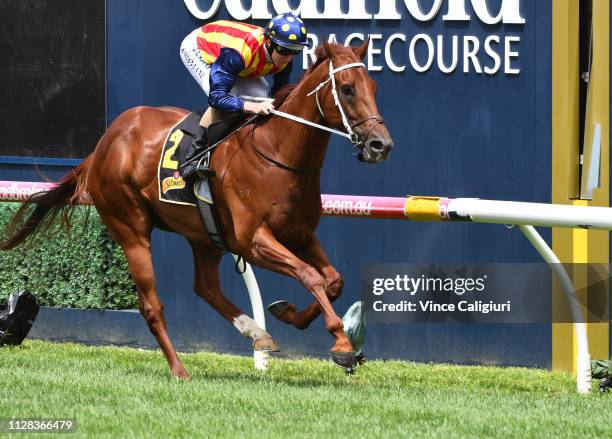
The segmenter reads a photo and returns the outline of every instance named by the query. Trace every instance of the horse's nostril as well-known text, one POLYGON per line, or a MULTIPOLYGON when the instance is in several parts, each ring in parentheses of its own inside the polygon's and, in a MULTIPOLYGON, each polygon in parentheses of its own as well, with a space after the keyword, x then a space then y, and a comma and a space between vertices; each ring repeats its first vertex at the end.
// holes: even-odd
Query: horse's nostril
POLYGON ((368 143, 369 148, 373 151, 378 152, 383 152, 385 149, 385 144, 383 141, 379 140, 373 140, 368 143))

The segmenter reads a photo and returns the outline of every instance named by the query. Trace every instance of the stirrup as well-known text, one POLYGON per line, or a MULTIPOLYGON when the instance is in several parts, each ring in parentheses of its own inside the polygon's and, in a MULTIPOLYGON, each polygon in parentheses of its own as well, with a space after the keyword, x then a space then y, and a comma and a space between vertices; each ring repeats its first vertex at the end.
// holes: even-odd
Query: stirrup
MULTIPOLYGON (((189 183, 194 182, 198 179, 216 176, 216 172, 210 168, 200 159, 186 164, 186 165, 181 166, 180 173, 184 181, 189 183)), ((207 136, 204 135, 196 139, 195 139, 186 158, 186 162, 188 162, 201 151, 208 147, 207 136)))
POLYGON ((194 161, 181 168, 181 175, 184 181, 190 183, 197 181, 195 180, 216 176, 216 172, 208 167, 200 161, 194 161))
POLYGON ((193 145, 194 149, 193 150, 193 154, 197 153, 200 150, 207 148, 209 145, 208 139, 206 135, 203 135, 194 140, 193 145))

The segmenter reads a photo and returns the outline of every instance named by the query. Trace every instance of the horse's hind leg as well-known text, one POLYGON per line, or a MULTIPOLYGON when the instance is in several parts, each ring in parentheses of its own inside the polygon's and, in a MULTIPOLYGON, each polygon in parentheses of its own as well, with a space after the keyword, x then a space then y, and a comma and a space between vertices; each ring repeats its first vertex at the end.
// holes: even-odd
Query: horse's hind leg
MULTIPOLYGON (((342 292, 344 284, 343 278, 331 264, 325 252, 321 246, 317 238, 313 236, 312 240, 306 245, 296 252, 296 255, 311 265, 322 275, 325 280, 325 293, 331 303, 339 298, 342 292)), ((284 300, 271 304, 268 308, 277 319, 301 329, 306 329, 321 312, 319 304, 316 300, 303 310, 297 311, 295 305, 291 304, 284 300)))
POLYGON ((130 214, 126 212, 124 218, 129 219, 130 223, 98 207, 100 215, 114 240, 120 244, 126 257, 130 271, 138 292, 139 304, 139 310, 145 319, 150 330, 156 339, 167 360, 173 375, 180 378, 188 379, 189 375, 180 360, 167 334, 166 323, 163 313, 163 306, 156 292, 156 283, 152 260, 150 245, 150 232, 149 215, 145 208, 132 206, 123 206, 129 209, 130 214))
POLYGON ((277 351, 278 347, 273 338, 264 330, 258 326, 254 320, 249 317, 232 303, 223 293, 220 286, 219 271, 220 255, 215 255, 215 249, 191 242, 194 257, 195 271, 195 278, 194 291, 222 315, 226 319, 237 328, 240 333, 244 336, 253 339, 253 349, 260 351, 277 351))

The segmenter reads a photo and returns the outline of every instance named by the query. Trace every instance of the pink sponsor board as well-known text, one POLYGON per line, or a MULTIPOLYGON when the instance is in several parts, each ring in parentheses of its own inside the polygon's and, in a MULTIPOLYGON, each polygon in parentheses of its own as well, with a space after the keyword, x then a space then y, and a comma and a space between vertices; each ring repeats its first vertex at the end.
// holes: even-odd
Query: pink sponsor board
MULTIPOLYGON (((357 196, 349 195, 333 195, 323 194, 322 198, 323 216, 346 217, 357 217, 387 219, 405 219, 404 210, 406 198, 396 197, 357 196)), ((0 201, 24 202, 31 194, 47 190, 55 186, 53 183, 33 182, 0 181, 0 201)))
POLYGON ((47 190, 55 186, 53 183, 35 182, 0 181, 0 201, 21 202, 25 201, 30 195, 47 190))
POLYGON ((359 217, 385 219, 405 219, 404 210, 406 198, 398 197, 353 196, 351 195, 334 195, 322 194, 323 216, 346 217, 359 217))

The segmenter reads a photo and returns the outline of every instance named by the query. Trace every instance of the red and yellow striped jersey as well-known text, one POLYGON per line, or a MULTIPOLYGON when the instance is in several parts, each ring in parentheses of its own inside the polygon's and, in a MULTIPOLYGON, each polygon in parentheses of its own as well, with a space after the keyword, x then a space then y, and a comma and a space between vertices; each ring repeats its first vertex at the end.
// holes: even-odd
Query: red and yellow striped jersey
POLYGON ((204 25, 200 28, 197 38, 197 43, 202 57, 207 64, 213 64, 218 57, 222 48, 230 48, 236 50, 244 60, 245 69, 239 75, 244 78, 255 78, 276 73, 284 69, 287 64, 276 66, 267 57, 264 45, 264 29, 253 25, 225 20, 221 20, 204 25))

